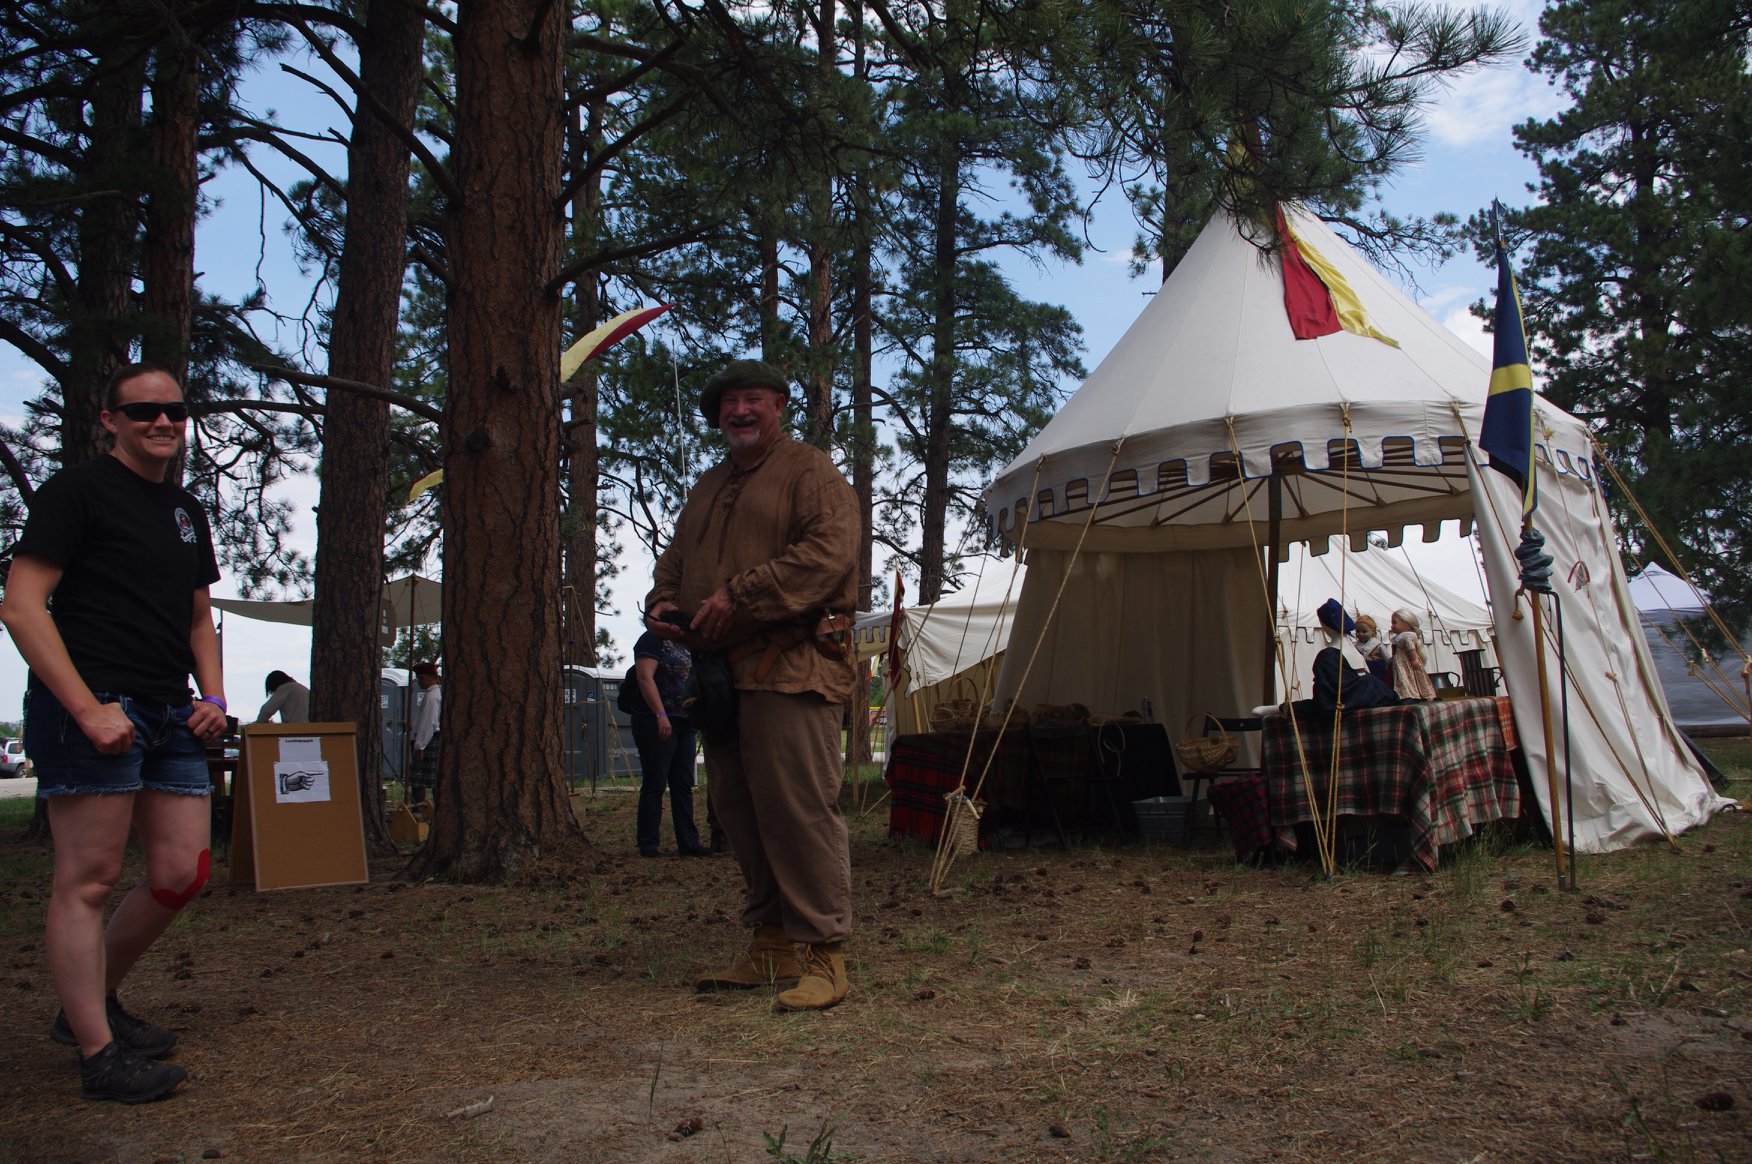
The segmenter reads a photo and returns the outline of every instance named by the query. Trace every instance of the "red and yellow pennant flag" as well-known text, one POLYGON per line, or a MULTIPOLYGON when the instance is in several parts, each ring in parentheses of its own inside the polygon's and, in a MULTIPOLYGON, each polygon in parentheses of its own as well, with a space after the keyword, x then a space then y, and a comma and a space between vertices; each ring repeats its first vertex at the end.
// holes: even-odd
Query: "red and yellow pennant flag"
MULTIPOLYGON (((614 317, 583 336, 562 354, 560 369, 560 381, 569 380, 586 362, 612 347, 626 337, 673 308, 674 304, 663 304, 653 307, 629 310, 614 317)), ((408 500, 410 504, 427 490, 443 482, 444 471, 439 469, 421 478, 411 486, 408 500)))
POLYGON ((560 371, 561 381, 570 379, 584 363, 673 308, 674 304, 663 304, 653 307, 636 309, 621 313, 583 336, 563 354, 560 371))
POLYGON ((1280 209, 1278 217, 1282 254, 1286 311, 1296 339, 1313 339, 1343 330, 1397 347, 1398 342, 1376 329, 1360 299, 1339 270, 1304 237, 1298 234, 1280 209))

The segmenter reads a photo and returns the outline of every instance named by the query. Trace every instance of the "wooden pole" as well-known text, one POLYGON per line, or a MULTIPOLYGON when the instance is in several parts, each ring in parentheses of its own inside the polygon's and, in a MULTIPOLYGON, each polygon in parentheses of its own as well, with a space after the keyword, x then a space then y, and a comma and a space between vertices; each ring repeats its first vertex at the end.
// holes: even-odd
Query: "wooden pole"
POLYGON ((1548 684, 1548 672, 1543 633, 1543 617, 1538 592, 1524 591, 1530 597, 1535 641, 1541 712, 1545 743, 1548 792, 1551 819, 1550 824, 1556 866, 1557 882, 1560 889, 1566 887, 1566 851, 1560 817, 1561 813, 1556 768, 1556 762, 1548 684))
MULTIPOLYGON (((1279 599, 1280 573, 1278 542, 1281 536, 1282 508, 1282 482, 1274 463, 1268 486, 1268 558, 1266 563, 1268 600, 1266 649, 1261 704, 1275 703, 1277 673, 1276 610, 1279 599)), ((1290 698, 1290 692, 1285 691, 1285 699, 1290 698)))

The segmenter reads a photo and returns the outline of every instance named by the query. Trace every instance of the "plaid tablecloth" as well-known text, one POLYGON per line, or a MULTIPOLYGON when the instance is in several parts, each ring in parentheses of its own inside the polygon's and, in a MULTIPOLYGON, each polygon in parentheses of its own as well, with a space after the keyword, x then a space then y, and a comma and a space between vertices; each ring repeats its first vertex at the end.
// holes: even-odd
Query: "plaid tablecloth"
MULTIPOLYGON (((1341 816, 1392 816, 1408 825, 1413 859, 1426 870, 1435 869, 1440 846, 1472 836, 1475 824, 1519 815, 1520 795, 1510 755, 1514 729, 1505 698, 1430 702, 1349 712, 1339 721, 1335 813, 1341 816)), ((1333 772, 1333 727, 1331 715, 1297 717, 1309 777, 1305 781, 1289 716, 1269 716, 1264 723, 1262 772, 1265 778, 1270 820, 1280 843, 1294 848, 1294 826, 1323 814, 1328 804, 1329 773, 1333 772)))
MULTIPOLYGON (((969 732, 908 733, 890 741, 885 778, 890 790, 889 834, 893 837, 917 836, 935 842, 947 810, 944 795, 960 785, 965 764, 967 791, 972 794, 989 757, 992 763, 977 794, 987 807, 981 825, 982 844, 989 836, 995 820, 1016 820, 1026 808, 1029 746, 1025 727, 1012 727, 999 736, 987 730, 974 735, 972 762, 968 764, 969 732)), ((1131 800, 1180 793, 1171 747, 1165 727, 1159 723, 1109 723, 1090 727, 1104 763, 1122 775, 1127 808, 1131 800)), ((1068 827, 1081 823, 1081 804, 1068 802, 1059 806, 1068 827)))
MULTIPOLYGON (((885 778, 890 790, 890 837, 916 836, 935 842, 946 814, 945 794, 959 787, 966 767, 966 790, 971 796, 996 742, 996 754, 977 797, 989 805, 994 801, 1022 806, 1026 783, 1028 745, 1024 731, 1016 727, 1001 734, 980 731, 973 739, 974 753, 969 764, 969 732, 910 733, 890 740, 885 778)), ((982 841, 989 830, 982 819, 982 841)))

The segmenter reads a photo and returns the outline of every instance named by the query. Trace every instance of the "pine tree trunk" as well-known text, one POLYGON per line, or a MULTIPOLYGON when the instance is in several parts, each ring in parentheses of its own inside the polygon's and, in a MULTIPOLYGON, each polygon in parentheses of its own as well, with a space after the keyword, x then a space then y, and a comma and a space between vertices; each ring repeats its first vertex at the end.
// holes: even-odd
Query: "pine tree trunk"
MULTIPOLYGON (((101 388, 115 369, 128 360, 136 322, 130 311, 133 254, 137 231, 135 199, 123 195, 129 147, 142 119, 144 74, 136 49, 121 45, 112 52, 130 63, 97 69, 89 96, 91 135, 79 163, 78 180, 84 190, 118 192, 84 200, 78 215, 78 281, 72 321, 66 378, 61 385, 62 404, 61 465, 76 465, 103 453, 109 439, 99 420, 101 388)), ((25 838, 46 841, 50 836, 45 800, 37 799, 25 838)))
POLYGON ((173 33, 160 44, 153 84, 153 113, 149 135, 153 160, 153 191, 147 206, 145 241, 141 267, 144 308, 142 347, 144 359, 169 369, 179 382, 185 382, 192 330, 198 145, 200 56, 188 35, 173 33))
MULTIPOLYGON (((598 381, 594 363, 586 363, 567 386, 571 420, 565 432, 568 501, 570 511, 565 526, 564 662, 597 664, 595 601, 599 575, 598 529, 600 466, 597 417, 600 405, 598 381)), ((572 205, 572 237, 574 246, 596 248, 599 238, 598 208, 601 200, 600 173, 592 171, 579 186, 572 205)), ((570 163, 575 172, 592 165, 601 146, 604 103, 599 100, 591 106, 582 125, 571 129, 570 163)), ((582 337, 602 322, 603 311, 594 275, 584 275, 576 283, 573 296, 576 334, 582 337)))
MULTIPOLYGON (((820 143, 822 152, 809 193, 809 311, 806 392, 806 439, 824 449, 832 448, 834 433, 833 387, 835 360, 832 312, 833 203, 831 143, 824 139, 820 143)), ((816 30, 817 48, 817 83, 815 101, 824 114, 828 111, 836 78, 837 52, 835 0, 821 0, 816 30)))
POLYGON ((951 437, 950 429, 956 364, 957 308, 957 218, 959 209, 960 159, 953 142, 944 142, 938 151, 938 184, 933 251, 934 256, 933 349, 929 372, 924 465, 925 484, 921 522, 920 580, 919 602, 928 604, 940 599, 944 582, 951 437))
POLYGON ((78 219, 78 288, 68 351, 68 375, 61 387, 64 413, 61 452, 63 465, 75 465, 99 454, 108 445, 108 436, 98 420, 100 389, 115 368, 128 361, 137 323, 131 314, 132 262, 137 236, 137 210, 131 191, 138 178, 129 163, 130 144, 137 135, 142 119, 144 72, 136 48, 120 45, 110 52, 129 62, 112 68, 108 53, 95 74, 89 97, 91 134, 76 175, 80 188, 93 194, 81 203, 78 219))
POLYGON ((583 838, 568 805, 561 762, 559 453, 561 429, 559 375, 561 305, 556 287, 564 231, 560 205, 564 124, 561 49, 565 5, 542 0, 466 0, 457 7, 455 180, 460 196, 448 209, 450 387, 445 416, 445 700, 434 828, 416 869, 424 874, 462 880, 528 879, 577 868, 583 838))
MULTIPOLYGON (((374 851, 393 851, 383 814, 379 629, 389 482, 389 404, 354 393, 334 392, 328 399, 317 522, 316 578, 310 669, 313 717, 320 722, 354 722, 357 726, 359 773, 367 839, 374 851)), ((392 385, 396 333, 405 263, 410 151, 396 127, 411 129, 421 74, 424 12, 409 0, 379 0, 371 5, 360 47, 360 92, 348 154, 347 227, 340 263, 329 357, 329 375, 387 387, 392 385)))

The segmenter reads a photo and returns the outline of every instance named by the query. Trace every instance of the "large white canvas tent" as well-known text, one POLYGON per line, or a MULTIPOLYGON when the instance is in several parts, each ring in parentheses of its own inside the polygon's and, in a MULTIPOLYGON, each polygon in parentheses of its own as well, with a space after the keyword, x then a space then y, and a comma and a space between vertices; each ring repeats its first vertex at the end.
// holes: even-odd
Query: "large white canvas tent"
MULTIPOLYGON (((984 494, 996 531, 1025 553, 1029 568, 998 689, 1023 703, 1080 701, 1097 710, 1129 708, 1148 697, 1168 722, 1199 712, 1234 714, 1261 702, 1270 663, 1272 545, 1342 535, 1360 546, 1374 530, 1397 546, 1409 524, 1435 539, 1443 520, 1476 521, 1496 623, 1497 647, 1537 794, 1549 820, 1545 773, 1565 771, 1561 738, 1553 748, 1539 727, 1536 648, 1513 568, 1520 502, 1513 483, 1474 460, 1490 372, 1489 362, 1436 323, 1312 216, 1290 209, 1296 232, 1325 256, 1393 345, 1345 330, 1314 340, 1295 340, 1285 314, 1281 272, 1254 230, 1218 216, 1206 228, 1143 313, 1077 393, 984 494)), ((1598 491, 1591 439, 1581 422, 1542 401, 1537 406, 1539 527, 1549 539, 1566 633, 1577 848, 1593 852, 1694 826, 1728 803, 1714 794, 1674 730, 1628 595, 1609 516, 1598 491)), ((1544 647, 1554 676, 1559 662, 1549 640, 1544 647)))

